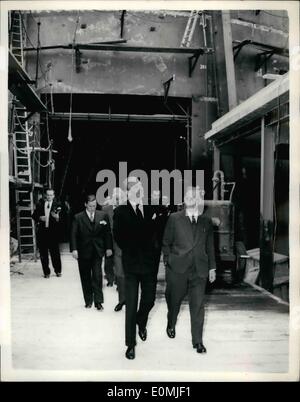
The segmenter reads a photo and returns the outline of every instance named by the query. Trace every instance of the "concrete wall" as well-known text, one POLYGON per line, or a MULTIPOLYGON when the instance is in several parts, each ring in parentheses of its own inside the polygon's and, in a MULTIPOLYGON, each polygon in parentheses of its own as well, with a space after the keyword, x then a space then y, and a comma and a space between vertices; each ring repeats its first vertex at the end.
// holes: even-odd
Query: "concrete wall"
MULTIPOLYGON (((199 69, 200 59, 192 78, 188 77, 188 55, 148 53, 110 52, 82 50, 82 64, 80 73, 75 73, 72 67, 72 50, 46 50, 41 52, 40 57, 41 65, 47 80, 43 76, 39 81, 39 87, 47 86, 40 91, 49 91, 47 84, 51 83, 53 92, 96 93, 151 95, 164 95, 163 83, 175 73, 175 81, 171 84, 169 95, 189 97, 193 94, 203 94, 202 84, 205 71, 199 69)), ((159 15, 133 11, 127 11, 124 24, 124 37, 127 41, 127 45, 135 46, 164 47, 179 47, 185 28, 187 20, 187 16, 176 16, 168 15, 161 19, 159 15)), ((79 15, 79 22, 76 37, 76 43, 89 43, 120 39, 120 11, 81 11, 79 15)), ((42 13, 34 15, 35 19, 40 21, 40 38, 41 46, 66 45, 73 42, 77 18, 77 12, 64 12, 42 13)), ((28 35, 32 43, 36 46, 37 30, 37 24, 32 18, 27 17, 28 35)), ((35 76, 35 53, 28 53, 28 70, 31 75, 35 76)), ((199 26, 197 26, 191 47, 200 46, 199 26)))
MULTIPOLYGON (((207 168, 207 159, 210 155, 203 136, 215 119, 228 111, 228 93, 224 49, 224 42, 221 11, 213 11, 211 15, 211 23, 207 20, 207 32, 208 46, 214 47, 216 51, 214 56, 201 56, 191 78, 188 75, 188 55, 147 53, 110 52, 82 50, 82 61, 79 73, 75 72, 74 55, 71 50, 42 50, 40 54, 40 67, 38 84, 39 92, 70 93, 124 94, 164 96, 163 83, 175 74, 175 80, 170 84, 169 96, 192 98, 192 168, 207 168), (200 99, 204 96, 218 97, 218 102, 206 102, 200 99)), ((120 23, 121 11, 95 11, 60 11, 38 12, 27 16, 27 32, 31 42, 35 47, 37 43, 37 22, 40 22, 40 46, 68 45, 73 42, 76 25, 76 43, 89 43, 120 39, 120 23)), ((127 39, 127 45, 156 47, 179 47, 184 33, 189 13, 185 12, 136 11, 128 10, 125 16, 123 38, 127 39)), ((258 13, 252 11, 231 11, 230 17, 233 41, 248 39, 280 47, 288 47, 288 20, 283 12, 274 11, 271 15, 262 11, 258 13)), ((267 84, 260 76, 262 72, 255 72, 256 55, 260 52, 252 47, 248 46, 242 49, 235 62, 235 74, 238 104, 267 84)), ((274 54, 267 64, 268 72, 276 73, 276 68, 287 68, 287 59, 274 54)), ((35 78, 36 52, 27 52, 27 67, 30 75, 35 78)), ((204 42, 201 28, 198 23, 190 47, 203 46, 204 42)))
MULTIPOLYGON (((38 87, 40 92, 67 93, 71 92, 76 93, 118 94, 151 95, 164 96, 163 83, 175 74, 175 80, 170 85, 169 96, 198 99, 207 94, 207 73, 206 60, 214 56, 200 56, 192 77, 189 77, 188 64, 189 54, 184 55, 160 53, 137 53, 96 51, 82 50, 82 62, 79 73, 75 72, 74 55, 71 50, 42 50, 39 57, 40 61, 38 87)), ((136 46, 163 47, 179 48, 184 33, 189 13, 169 12, 168 13, 127 11, 125 17, 123 38, 127 39, 127 45, 136 46)), ((29 15, 27 19, 27 31, 33 46, 37 45, 37 20, 40 24, 40 46, 68 45, 73 42, 78 16, 76 12, 63 12, 44 12, 34 14, 34 19, 29 15)), ((121 11, 80 11, 78 27, 76 37, 76 43, 89 43, 120 39, 120 21, 121 11)), ((207 117, 207 107, 204 101, 197 102, 196 113, 193 105, 192 131, 193 167, 206 156, 206 144, 202 136, 216 116, 215 112, 211 117, 207 117)), ((27 68, 31 76, 35 78, 36 52, 27 52, 27 68)), ((190 47, 199 47, 204 45, 201 29, 197 24, 190 47)))

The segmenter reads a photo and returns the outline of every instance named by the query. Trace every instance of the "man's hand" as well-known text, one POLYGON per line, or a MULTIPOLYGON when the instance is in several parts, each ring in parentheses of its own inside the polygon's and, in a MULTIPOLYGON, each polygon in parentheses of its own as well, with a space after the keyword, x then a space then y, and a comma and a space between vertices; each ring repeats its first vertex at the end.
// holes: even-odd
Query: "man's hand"
POLYGON ((45 222, 46 222, 46 217, 45 216, 41 216, 39 217, 40 221, 45 222))
POLYGON ((51 212, 52 217, 57 221, 59 220, 59 214, 57 213, 51 212))
POLYGON ((78 258, 78 251, 77 250, 73 250, 72 253, 73 258, 77 260, 78 258))
POLYGON ((212 283, 216 280, 216 269, 210 269, 209 272, 209 282, 212 283))
POLYGON ((111 249, 107 249, 106 252, 106 257, 111 257, 113 253, 111 249))

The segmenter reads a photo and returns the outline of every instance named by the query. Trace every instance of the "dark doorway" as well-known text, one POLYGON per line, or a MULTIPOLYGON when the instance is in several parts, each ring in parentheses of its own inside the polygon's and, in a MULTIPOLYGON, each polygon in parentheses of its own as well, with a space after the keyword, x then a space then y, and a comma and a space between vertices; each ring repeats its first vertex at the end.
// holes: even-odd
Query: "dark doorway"
MULTIPOLYGON (((72 121, 72 142, 68 142, 68 132, 69 124, 68 120, 57 120, 49 118, 49 138, 53 139, 53 148, 58 151, 54 156, 55 162, 54 187, 58 195, 63 199, 67 197, 72 208, 75 212, 82 209, 83 195, 88 192, 96 192, 99 185, 96 181, 96 176, 99 170, 106 169, 114 170, 118 180, 119 162, 127 162, 128 173, 134 169, 141 169, 149 173, 152 169, 183 170, 187 168, 187 154, 186 143, 179 138, 186 136, 186 122, 134 122, 130 121, 114 122, 94 121, 89 119, 72 121)), ((172 116, 158 97, 126 96, 115 96, 73 95, 74 112, 87 113, 107 113, 107 108, 112 113, 125 113, 144 114, 148 116, 152 114, 162 114, 172 116)), ((68 112, 68 99, 67 95, 54 95, 54 112, 68 112)), ((172 99, 173 104, 167 108, 184 116, 178 105, 180 104, 185 111, 188 107, 188 100, 172 99)))

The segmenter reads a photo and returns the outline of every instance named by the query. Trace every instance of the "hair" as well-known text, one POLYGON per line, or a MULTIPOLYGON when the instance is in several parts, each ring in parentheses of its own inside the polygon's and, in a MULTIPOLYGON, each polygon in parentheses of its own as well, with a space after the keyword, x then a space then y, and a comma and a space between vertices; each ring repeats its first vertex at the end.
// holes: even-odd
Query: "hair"
POLYGON ((130 176, 126 178, 123 182, 123 183, 125 190, 128 190, 128 183, 131 182, 140 183, 140 181, 138 177, 134 176, 130 176))
POLYGON ((55 194, 55 190, 52 188, 48 187, 46 188, 45 188, 44 192, 46 195, 47 191, 53 191, 54 195, 55 194))
POLYGON ((189 187, 188 185, 185 191, 185 195, 188 191, 200 191, 198 192, 202 195, 204 195, 205 192, 198 186, 193 185, 189 185, 189 187))
POLYGON ((96 198, 95 194, 87 194, 86 196, 85 194, 84 200, 85 204, 86 204, 95 200, 96 200, 96 198))

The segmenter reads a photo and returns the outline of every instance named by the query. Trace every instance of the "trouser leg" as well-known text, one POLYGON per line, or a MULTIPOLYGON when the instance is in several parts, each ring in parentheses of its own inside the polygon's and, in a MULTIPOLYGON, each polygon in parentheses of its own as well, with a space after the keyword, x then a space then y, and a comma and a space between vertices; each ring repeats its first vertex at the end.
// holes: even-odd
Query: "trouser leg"
POLYGON ((113 284, 114 280, 114 269, 113 271, 114 263, 114 258, 112 255, 111 257, 107 257, 105 258, 104 267, 104 273, 105 271, 106 278, 108 282, 109 283, 113 284))
POLYGON ((139 309, 137 315, 137 324, 142 328, 146 328, 148 319, 148 316, 150 311, 154 305, 155 301, 156 291, 156 274, 149 274, 147 275, 141 275, 141 296, 139 305, 139 309))
POLYGON ((56 274, 61 273, 61 259, 60 255, 59 244, 55 241, 51 241, 49 248, 51 259, 54 270, 56 274))
POLYGON ((197 343, 202 343, 204 316, 205 311, 204 308, 205 291, 206 283, 206 278, 201 278, 194 284, 193 282, 189 282, 188 289, 189 304, 191 321, 191 325, 192 341, 194 347, 197 343))
POLYGON ((103 283, 102 276, 102 258, 98 257, 99 256, 94 256, 92 260, 92 286, 94 303, 96 304, 103 303, 104 299, 103 298, 102 281, 103 283))
POLYGON ((91 261, 89 260, 83 260, 79 259, 78 261, 79 269, 80 276, 83 293, 84 299, 86 304, 92 304, 93 300, 92 284, 91 277, 91 261))
POLYGON ((119 303, 125 303, 126 298, 125 297, 125 277, 117 276, 116 275, 117 287, 118 291, 118 295, 119 303))
POLYGON ((174 328, 175 328, 176 323, 181 304, 187 292, 187 274, 182 274, 174 273, 171 269, 167 267, 166 272, 166 290, 165 295, 168 308, 168 326, 174 328))
POLYGON ((43 236, 43 237, 39 239, 39 250, 41 263, 44 275, 50 275, 49 260, 48 251, 48 247, 47 240, 46 236, 43 236))
POLYGON ((136 320, 137 310, 138 296, 139 280, 137 275, 133 274, 127 274, 125 277, 125 296, 126 300, 125 323, 125 340, 126 346, 132 347, 136 345, 136 320))

